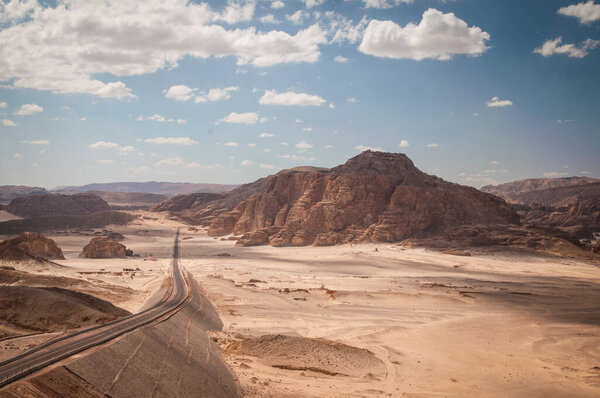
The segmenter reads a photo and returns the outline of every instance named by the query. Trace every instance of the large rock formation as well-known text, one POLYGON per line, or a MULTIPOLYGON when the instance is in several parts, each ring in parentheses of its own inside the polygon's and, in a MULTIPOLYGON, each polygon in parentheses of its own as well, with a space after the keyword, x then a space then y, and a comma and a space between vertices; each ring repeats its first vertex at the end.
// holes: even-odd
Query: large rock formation
POLYGON ((18 186, 10 185, 0 186, 0 203, 7 203, 17 198, 24 197, 32 195, 45 195, 49 193, 45 189, 40 187, 18 186))
POLYGON ((89 258, 123 258, 130 254, 124 245, 116 242, 105 237, 95 237, 85 246, 80 254, 80 257, 89 258))
POLYGON ((149 211, 160 212, 166 211, 173 212, 177 212, 188 209, 196 208, 216 200, 223 198, 224 194, 214 193, 193 193, 186 195, 178 195, 168 199, 150 208, 149 211))
POLYGON ((248 245, 268 243, 275 246, 331 245, 350 242, 396 242, 407 238, 436 232, 459 225, 486 224, 519 224, 518 215, 503 200, 475 189, 447 182, 437 177, 428 175, 417 169, 409 158, 402 154, 397 154, 367 151, 349 160, 346 164, 330 169, 291 169, 267 178, 262 189, 237 205, 234 209, 217 216, 210 224, 208 235, 245 234, 237 244, 248 245))
POLYGON ((81 194, 69 195, 56 194, 48 195, 36 195, 14 199, 10 203, 7 210, 11 213, 25 218, 76 215, 85 215, 110 209, 108 203, 96 195, 85 193, 81 194))
POLYGON ((62 251, 52 239, 46 238, 43 234, 28 232, 23 232, 17 237, 0 242, 0 259, 16 261, 34 259, 65 259, 62 251))
POLYGON ((519 214, 523 225, 533 228, 543 229, 548 233, 568 240, 573 243, 590 250, 594 232, 600 232, 600 180, 583 177, 571 177, 567 178, 526 180, 503 184, 496 187, 488 186, 481 189, 488 192, 492 192, 512 202, 515 209, 519 214))

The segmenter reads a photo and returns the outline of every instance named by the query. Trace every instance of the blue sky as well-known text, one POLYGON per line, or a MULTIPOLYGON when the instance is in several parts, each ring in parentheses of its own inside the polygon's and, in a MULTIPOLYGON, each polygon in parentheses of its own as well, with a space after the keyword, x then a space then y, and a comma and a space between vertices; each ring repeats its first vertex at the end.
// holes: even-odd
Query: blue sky
POLYGON ((600 47, 600 3, 592 1, 512 0, 406 0, 189 2, 184 0, 43 2, 4 0, 0 9, 0 184, 18 184, 50 187, 98 182, 154 180, 223 183, 243 183, 298 165, 337 166, 367 147, 406 154, 424 171, 457 183, 478 186, 525 178, 574 175, 600 176, 600 47))

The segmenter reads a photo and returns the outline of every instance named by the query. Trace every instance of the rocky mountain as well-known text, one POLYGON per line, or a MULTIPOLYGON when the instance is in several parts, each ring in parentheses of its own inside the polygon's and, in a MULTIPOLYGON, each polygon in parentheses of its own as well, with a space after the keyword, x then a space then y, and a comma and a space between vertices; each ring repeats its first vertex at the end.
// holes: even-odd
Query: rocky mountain
POLYGON ((72 215, 84 215, 111 209, 107 202, 95 195, 87 193, 82 194, 68 195, 57 194, 45 195, 36 195, 19 198, 12 200, 6 209, 11 213, 26 218, 72 215))
POLYGON ((134 253, 126 249, 125 245, 115 242, 115 241, 105 237, 94 237, 83 249, 79 257, 88 258, 123 258, 134 253))
POLYGON ((62 251, 52 239, 46 238, 43 234, 29 232, 25 232, 16 237, 0 242, 0 259, 17 261, 21 260, 38 259, 65 259, 62 251))
POLYGON ((183 183, 161 182, 149 181, 151 182, 126 182, 104 183, 96 183, 79 186, 70 186, 57 188, 54 191, 61 193, 73 193, 95 191, 113 192, 134 193, 146 193, 166 195, 169 196, 202 192, 217 193, 230 191, 238 185, 216 184, 190 183, 183 183))
POLYGON ((49 193, 46 189, 39 187, 19 186, 9 185, 0 186, 0 203, 7 203, 17 198, 24 197, 32 195, 45 195, 49 193))
POLYGON ((594 235, 600 233, 600 180, 584 177, 570 177, 568 178, 528 180, 514 182, 500 185, 496 187, 483 187, 488 192, 494 192, 512 201, 514 209, 520 214, 522 224, 528 227, 544 230, 548 233, 559 236, 587 249, 591 249, 596 239, 594 235))
POLYGON ((150 208, 150 211, 161 212, 165 211, 172 212, 178 212, 189 209, 194 209, 202 206, 210 202, 224 198, 224 194, 214 193, 192 193, 194 194, 182 195, 177 195, 171 198, 167 199, 156 205, 150 208))
POLYGON ((87 193, 93 194, 103 199, 114 209, 118 208, 133 209, 148 208, 168 199, 169 195, 160 194, 137 192, 121 192, 99 191, 88 191, 87 193))
POLYGON ((488 185, 481 188, 481 191, 494 194, 512 203, 528 204, 536 195, 523 195, 529 193, 542 191, 547 189, 574 186, 578 186, 591 183, 600 183, 600 180, 587 177, 566 177, 564 178, 544 178, 520 180, 502 184, 496 186, 488 185))
POLYGON ((212 237, 230 234, 243 235, 238 243, 242 245, 270 244, 275 246, 330 245, 351 242, 396 242, 407 238, 441 231, 450 226, 476 224, 519 224, 518 215, 503 200, 472 188, 454 184, 424 173, 417 169, 409 158, 402 154, 397 154, 366 151, 340 166, 330 169, 308 167, 286 170, 238 188, 220 199, 180 212, 187 218, 203 223, 210 222, 208 232, 212 237))

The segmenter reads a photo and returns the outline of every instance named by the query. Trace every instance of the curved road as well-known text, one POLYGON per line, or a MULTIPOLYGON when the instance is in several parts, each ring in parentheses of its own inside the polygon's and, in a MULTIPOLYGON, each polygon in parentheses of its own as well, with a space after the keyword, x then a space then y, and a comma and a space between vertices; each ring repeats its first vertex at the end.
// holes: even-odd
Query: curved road
POLYGON ((145 311, 101 325, 93 327, 52 340, 20 355, 0 363, 0 388, 40 369, 85 350, 105 343, 128 332, 148 324, 156 320, 173 313, 180 309, 187 300, 190 292, 179 265, 179 229, 176 233, 173 249, 173 258, 171 270, 172 285, 168 297, 145 311))

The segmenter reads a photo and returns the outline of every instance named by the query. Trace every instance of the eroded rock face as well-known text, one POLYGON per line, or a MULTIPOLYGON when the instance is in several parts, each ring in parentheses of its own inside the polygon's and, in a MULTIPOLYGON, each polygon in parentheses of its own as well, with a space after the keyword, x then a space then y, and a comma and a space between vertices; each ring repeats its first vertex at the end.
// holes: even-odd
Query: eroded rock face
POLYGON ((34 258, 51 259, 65 259, 62 251, 52 239, 46 238, 43 234, 28 232, 23 232, 17 237, 0 242, 0 259, 9 260, 26 260, 34 258))
POLYGON ((182 195, 178 195, 168 199, 150 208, 149 211, 160 212, 165 211, 176 212, 197 207, 224 197, 224 195, 219 193, 192 193, 194 194, 182 195))
POLYGON ((349 160, 346 164, 330 169, 316 169, 284 171, 269 177, 263 189, 237 205, 233 210, 217 216, 210 225, 208 233, 213 237, 228 234, 244 234, 238 242, 239 245, 256 245, 262 242, 277 246, 329 245, 351 242, 394 242, 411 237, 442 230, 449 226, 492 223, 501 224, 519 224, 518 215, 503 200, 472 188, 450 183, 424 173, 417 169, 409 158, 402 154, 397 154, 367 151, 349 160))
POLYGON ((90 258, 123 258, 127 256, 127 251, 126 246, 104 237, 95 237, 84 247, 79 257, 90 258))
POLYGON ((13 214, 26 218, 43 217, 66 215, 84 215, 102 211, 106 211, 110 209, 108 203, 96 195, 85 193, 80 194, 70 195, 55 194, 47 195, 36 195, 19 198, 12 200, 8 206, 8 211, 13 214))

